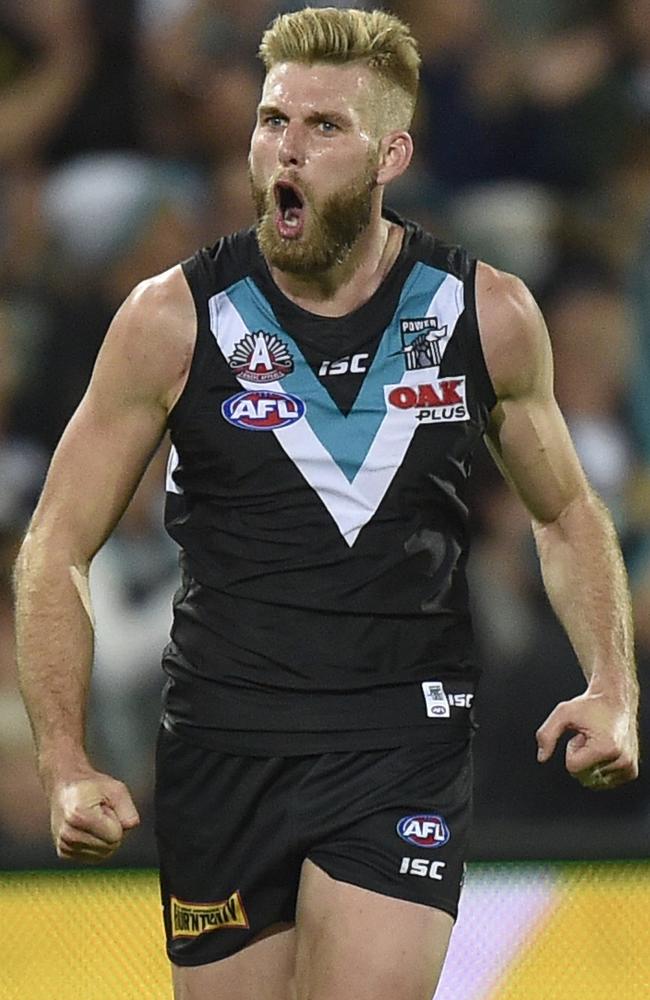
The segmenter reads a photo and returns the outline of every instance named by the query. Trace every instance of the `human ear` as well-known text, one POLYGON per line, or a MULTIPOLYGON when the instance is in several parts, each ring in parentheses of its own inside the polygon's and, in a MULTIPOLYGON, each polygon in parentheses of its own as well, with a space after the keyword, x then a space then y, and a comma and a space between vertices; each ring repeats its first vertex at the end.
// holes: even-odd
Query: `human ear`
POLYGON ((384 185, 402 175, 408 167, 411 161, 413 153, 413 141, 411 135, 404 131, 397 131, 386 134, 380 141, 379 152, 379 166, 377 174, 377 181, 378 185, 384 185))

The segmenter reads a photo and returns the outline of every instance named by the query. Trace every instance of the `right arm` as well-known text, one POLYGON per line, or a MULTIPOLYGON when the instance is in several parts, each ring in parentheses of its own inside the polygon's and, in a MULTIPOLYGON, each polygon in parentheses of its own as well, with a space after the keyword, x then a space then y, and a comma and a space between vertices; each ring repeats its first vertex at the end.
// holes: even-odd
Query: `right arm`
POLYGON ((0 162, 16 163, 25 158, 38 155, 44 145, 62 124, 90 79, 93 67, 95 44, 83 4, 76 0, 50 0, 45 4, 33 2, 21 5, 26 29, 41 52, 35 64, 28 72, 14 80, 0 95, 0 162))
POLYGON ((19 681, 34 733, 39 773, 50 802, 53 835, 59 856, 95 860, 109 856, 120 844, 124 830, 137 825, 138 816, 126 787, 94 769, 85 751, 85 713, 93 651, 92 614, 88 584, 90 562, 118 522, 165 431, 167 415, 182 390, 190 362, 195 333, 195 317, 192 299, 179 266, 138 286, 116 314, 100 351, 88 390, 63 435, 52 460, 46 483, 19 555, 15 570, 17 646, 19 681))

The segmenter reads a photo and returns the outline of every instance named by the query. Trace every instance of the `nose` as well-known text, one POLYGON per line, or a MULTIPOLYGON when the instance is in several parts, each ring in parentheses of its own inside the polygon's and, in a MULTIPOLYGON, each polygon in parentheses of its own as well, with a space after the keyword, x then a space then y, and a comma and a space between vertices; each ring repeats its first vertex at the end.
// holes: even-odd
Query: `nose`
POLYGON ((288 123, 284 130, 278 153, 279 159, 282 166, 300 166, 304 165, 306 158, 306 152, 304 134, 297 123, 288 123))

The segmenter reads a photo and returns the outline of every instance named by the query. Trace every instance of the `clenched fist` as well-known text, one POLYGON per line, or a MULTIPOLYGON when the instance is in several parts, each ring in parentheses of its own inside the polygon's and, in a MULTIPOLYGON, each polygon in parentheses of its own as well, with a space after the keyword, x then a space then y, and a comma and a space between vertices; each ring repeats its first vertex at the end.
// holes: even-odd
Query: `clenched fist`
POLYGON ((93 771, 89 776, 58 784, 53 790, 51 797, 51 827, 54 843, 59 857, 89 863, 96 863, 109 859, 121 844, 125 831, 135 827, 141 822, 126 785, 108 775, 93 771))

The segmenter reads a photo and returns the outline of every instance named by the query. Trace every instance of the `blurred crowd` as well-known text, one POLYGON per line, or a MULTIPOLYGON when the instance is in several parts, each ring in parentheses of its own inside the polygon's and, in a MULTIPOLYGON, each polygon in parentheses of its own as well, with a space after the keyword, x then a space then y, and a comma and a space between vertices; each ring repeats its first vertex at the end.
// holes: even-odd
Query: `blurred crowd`
MULTIPOLYGON (((262 75, 256 52, 260 34, 276 13, 297 5, 267 0, 2 0, 0 15, 0 867, 55 865, 43 796, 35 775, 30 734, 15 681, 10 568, 54 446, 83 392, 111 315, 135 283, 253 220, 245 159, 262 75)), ((557 394, 587 473, 615 516, 632 582, 641 674, 650 658, 650 0, 396 0, 385 5, 409 22, 423 50, 422 94, 415 123, 416 159, 411 171, 388 193, 387 204, 529 282, 545 312, 554 348, 557 394)), ((648 840, 648 779, 602 797, 584 791, 563 772, 561 757, 541 769, 535 762, 534 731, 557 701, 582 690, 580 669, 543 596, 529 522, 484 453, 478 457, 474 491, 476 539, 471 564, 478 646, 484 670, 478 735, 475 856, 567 856, 591 853, 634 854, 648 840)), ((153 462, 124 518, 94 563, 91 579, 98 630, 89 735, 97 763, 129 781, 145 819, 149 816, 153 748, 162 686, 160 655, 169 628, 178 557, 161 526, 163 449, 153 462)), ((119 862, 154 863, 149 824, 132 836, 119 862)), ((647 739, 650 723, 645 702, 641 721, 647 739)))

